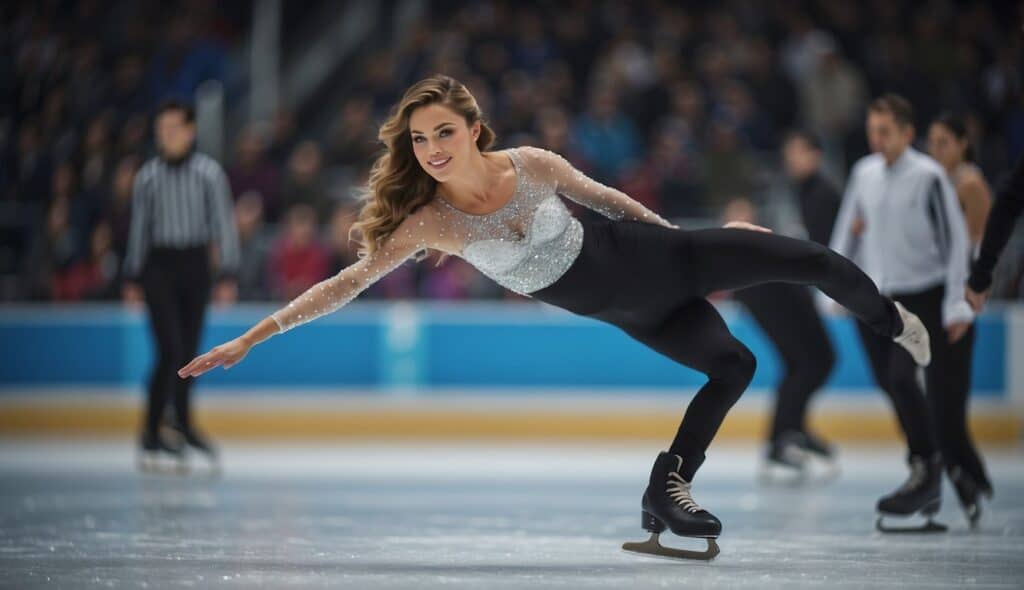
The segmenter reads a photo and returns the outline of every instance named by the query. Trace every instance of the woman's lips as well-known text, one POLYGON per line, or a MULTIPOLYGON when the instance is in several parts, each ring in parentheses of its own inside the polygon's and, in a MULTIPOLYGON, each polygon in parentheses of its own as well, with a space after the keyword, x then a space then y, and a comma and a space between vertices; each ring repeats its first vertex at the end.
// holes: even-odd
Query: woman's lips
POLYGON ((441 169, 448 165, 452 159, 450 156, 445 158, 433 159, 428 160, 428 165, 435 169, 441 169))

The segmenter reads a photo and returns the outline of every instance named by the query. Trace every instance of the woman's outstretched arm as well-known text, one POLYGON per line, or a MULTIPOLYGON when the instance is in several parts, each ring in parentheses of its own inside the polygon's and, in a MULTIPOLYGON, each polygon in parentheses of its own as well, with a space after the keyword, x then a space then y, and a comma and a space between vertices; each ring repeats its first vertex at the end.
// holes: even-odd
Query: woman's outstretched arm
POLYGON ((400 265, 415 253, 436 246, 437 221, 424 207, 406 218, 398 228, 385 238, 378 249, 333 276, 318 283, 235 339, 224 343, 197 357, 177 371, 181 378, 198 376, 218 366, 229 368, 241 361, 252 347, 272 336, 336 311, 354 299, 367 288, 400 265))

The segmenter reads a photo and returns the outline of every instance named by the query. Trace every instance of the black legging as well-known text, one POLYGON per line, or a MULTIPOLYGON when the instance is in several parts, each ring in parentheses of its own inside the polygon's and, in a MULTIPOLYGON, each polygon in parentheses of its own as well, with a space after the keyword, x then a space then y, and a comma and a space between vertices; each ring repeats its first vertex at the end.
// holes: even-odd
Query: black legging
POLYGON ((788 431, 805 431, 807 408, 811 396, 824 385, 835 363, 834 351, 821 317, 816 309, 812 293, 806 286, 784 283, 771 283, 737 291, 732 296, 744 305, 769 339, 775 346, 782 362, 783 375, 777 386, 776 404, 768 439, 775 440, 788 431))
POLYGON ((789 282, 816 286, 882 334, 890 337, 903 328, 893 303, 879 294, 873 282, 853 263, 820 244, 761 232, 736 229, 685 231, 632 221, 584 220, 584 244, 576 261, 556 283, 532 294, 536 299, 616 325, 635 339, 674 360, 708 375, 708 381, 693 398, 669 451, 684 457, 684 478, 691 479, 726 414, 749 384, 757 362, 747 347, 734 338, 716 310, 704 297, 713 291, 746 287, 767 282, 789 282))
POLYGON ((157 430, 169 400, 173 403, 178 426, 187 430, 191 428, 190 394, 193 379, 180 379, 175 371, 196 355, 206 306, 209 299, 210 283, 208 253, 205 247, 182 249, 155 249, 149 253, 141 278, 156 346, 157 360, 150 379, 144 428, 151 433, 157 430))
POLYGON ((967 407, 970 385, 974 330, 973 325, 959 341, 950 344, 942 323, 942 307, 945 289, 940 285, 918 293, 897 294, 892 297, 919 316, 931 334, 932 362, 925 371, 925 397, 916 377, 917 369, 908 353, 890 340, 883 339, 862 325, 858 327, 877 382, 890 398, 907 439, 910 454, 929 457, 938 449, 947 468, 960 467, 981 485, 991 487, 983 462, 970 437, 967 421, 967 407), (930 429, 929 418, 935 427, 930 429))

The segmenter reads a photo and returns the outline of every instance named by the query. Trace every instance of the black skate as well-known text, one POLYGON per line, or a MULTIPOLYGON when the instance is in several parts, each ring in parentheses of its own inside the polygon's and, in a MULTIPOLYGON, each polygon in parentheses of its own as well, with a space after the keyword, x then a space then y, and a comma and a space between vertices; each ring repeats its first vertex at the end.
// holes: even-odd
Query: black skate
POLYGON ((941 506, 941 479, 942 471, 940 458, 936 455, 932 460, 917 456, 911 458, 911 473, 907 481, 893 493, 880 499, 877 508, 879 515, 875 526, 880 532, 891 533, 934 533, 947 531, 947 526, 934 522, 933 518, 938 512, 941 506), (918 514, 925 516, 927 521, 922 526, 900 527, 889 527, 884 524, 883 518, 888 516, 907 517, 918 514))
POLYGON ((959 466, 954 466, 949 469, 949 475, 971 529, 977 529, 979 524, 982 512, 981 503, 982 495, 991 500, 992 494, 992 488, 985 482, 980 482, 966 472, 959 466))
POLYGON ((193 428, 185 428, 175 427, 174 430, 180 442, 185 455, 186 471, 192 470, 193 457, 198 457, 202 466, 198 472, 211 476, 218 476, 221 472, 221 468, 218 450, 208 439, 193 428))
POLYGON ((783 433, 770 443, 763 468, 760 475, 761 483, 768 485, 789 485, 793 486, 811 483, 825 483, 838 477, 839 470, 834 451, 828 443, 808 433, 790 430, 783 433))
POLYGON ((145 432, 141 438, 137 462, 137 466, 140 471, 150 473, 184 473, 187 469, 184 460, 184 454, 181 446, 168 443, 158 432, 145 432))
POLYGON ((681 456, 662 452, 656 460, 650 478, 649 485, 642 498, 642 527, 651 533, 650 538, 642 542, 628 542, 622 545, 624 550, 648 555, 678 559, 710 560, 719 554, 719 549, 715 540, 721 533, 721 524, 718 519, 695 503, 690 492, 690 482, 685 481, 679 473, 683 463, 681 456), (660 544, 659 536, 667 527, 677 536, 703 538, 707 543, 707 550, 695 551, 665 547, 660 544))

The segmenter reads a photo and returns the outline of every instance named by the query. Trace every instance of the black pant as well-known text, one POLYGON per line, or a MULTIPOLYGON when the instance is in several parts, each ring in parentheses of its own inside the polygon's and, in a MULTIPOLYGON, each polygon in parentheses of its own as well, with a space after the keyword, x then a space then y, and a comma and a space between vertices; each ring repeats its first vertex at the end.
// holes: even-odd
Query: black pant
POLYGON ((783 283, 770 283, 737 291, 733 297, 745 306, 776 348, 782 361, 784 373, 777 387, 776 406, 769 434, 770 440, 774 440, 787 431, 805 431, 807 407, 811 396, 824 385, 835 363, 834 351, 823 322, 815 307, 813 296, 808 287, 783 283))
POLYGON ((157 352, 157 361, 150 378, 144 427, 147 432, 156 432, 169 400, 173 402, 178 427, 191 429, 190 394, 192 378, 180 379, 176 371, 196 355, 204 316, 210 293, 210 271, 207 249, 203 247, 184 249, 154 249, 149 253, 141 278, 157 352))
POLYGON ((684 477, 690 479, 729 409, 747 387, 757 364, 748 348, 732 336, 717 310, 704 298, 711 292, 752 286, 767 282, 790 282, 816 286, 882 333, 890 336, 902 327, 893 303, 879 294, 873 282, 853 263, 820 244, 766 233, 735 229, 685 231, 632 221, 584 221, 583 249, 568 271, 553 284, 532 294, 536 299, 616 325, 634 338, 671 359, 708 375, 708 382, 695 394, 669 450, 684 457, 684 477))
POLYGON ((925 387, 923 392, 917 377, 917 368, 909 354, 901 347, 879 337, 864 326, 859 325, 862 340, 876 380, 892 401, 902 428, 906 436, 910 454, 927 457, 940 450, 947 468, 959 466, 978 481, 987 484, 988 480, 982 460, 971 440, 967 425, 967 405, 970 388, 971 365, 975 332, 973 325, 959 341, 951 344, 942 323, 942 307, 945 287, 941 285, 921 292, 894 295, 906 308, 919 316, 929 331, 933 362, 925 370, 925 387))

